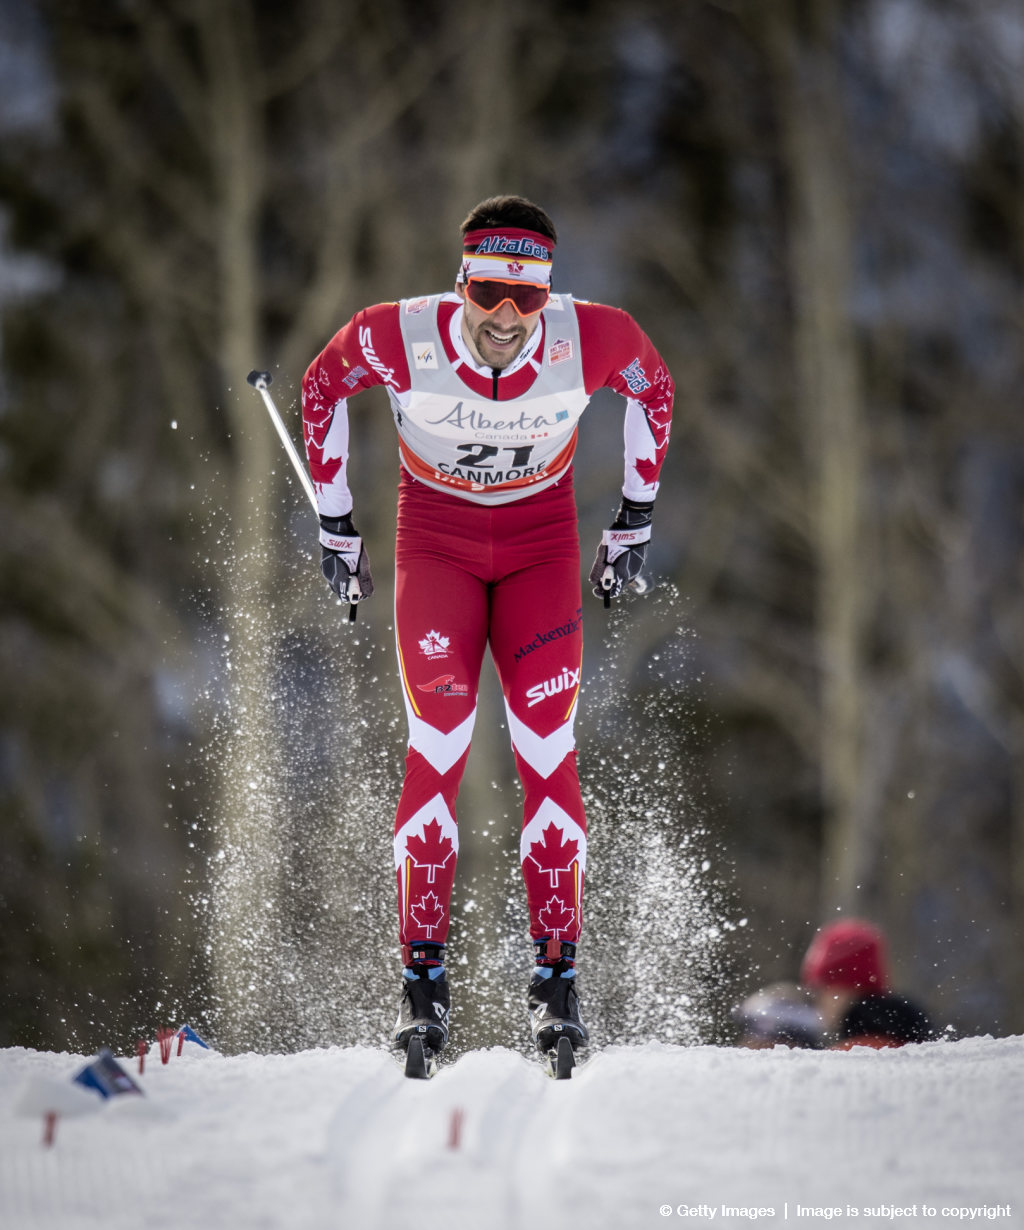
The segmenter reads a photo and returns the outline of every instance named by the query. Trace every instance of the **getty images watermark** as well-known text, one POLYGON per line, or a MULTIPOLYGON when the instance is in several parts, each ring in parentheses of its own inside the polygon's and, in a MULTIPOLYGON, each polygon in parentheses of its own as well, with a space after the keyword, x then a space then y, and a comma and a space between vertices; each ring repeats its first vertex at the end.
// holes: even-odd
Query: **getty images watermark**
POLYGON ((1010 1218, 1013 1214, 1009 1204, 964 1206, 917 1203, 910 1205, 884 1204, 822 1206, 784 1203, 780 1206, 735 1206, 727 1204, 697 1204, 661 1205, 659 1211, 663 1218, 675 1217, 713 1222, 717 1217, 755 1221, 774 1218, 785 1220, 812 1219, 818 1221, 867 1218, 874 1223, 886 1220, 941 1219, 945 1222, 969 1222, 1010 1218))

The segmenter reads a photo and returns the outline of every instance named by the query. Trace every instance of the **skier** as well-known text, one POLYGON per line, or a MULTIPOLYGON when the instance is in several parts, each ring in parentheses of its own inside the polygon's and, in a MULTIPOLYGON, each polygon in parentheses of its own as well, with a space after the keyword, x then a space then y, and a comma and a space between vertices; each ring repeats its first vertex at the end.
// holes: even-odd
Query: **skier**
POLYGON ((625 478, 619 511, 599 547, 589 580, 605 604, 631 586, 641 592, 655 496, 669 435, 674 382, 647 336, 626 312, 550 291, 556 229, 545 211, 522 197, 501 195, 476 205, 462 224, 463 252, 453 291, 372 306, 355 314, 306 370, 302 389, 304 439, 320 515, 323 574, 335 594, 353 603, 371 596, 373 584, 365 548, 352 520, 347 400, 372 385, 385 386, 397 428, 400 462, 397 528, 395 616, 398 664, 409 729, 406 771, 393 831, 404 978, 395 1042, 404 1049, 415 1034, 435 1053, 447 1042, 450 1000, 445 968, 445 947, 457 852, 456 797, 469 751, 483 651, 489 644, 503 692, 517 770, 525 793, 520 850, 535 958, 527 994, 532 1036, 542 1051, 567 1036, 574 1049, 587 1041, 576 985, 575 953, 580 932, 587 843, 573 732, 580 683, 582 640, 580 556, 572 467, 580 417, 595 389, 608 386, 625 397, 625 478))

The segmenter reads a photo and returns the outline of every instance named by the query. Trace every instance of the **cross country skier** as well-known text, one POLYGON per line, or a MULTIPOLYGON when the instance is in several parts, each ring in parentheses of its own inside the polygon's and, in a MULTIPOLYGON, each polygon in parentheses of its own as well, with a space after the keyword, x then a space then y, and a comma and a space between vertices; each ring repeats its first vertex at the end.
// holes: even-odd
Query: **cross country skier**
POLYGON ((386 387, 398 432, 400 462, 396 554, 396 631, 398 663, 409 729, 406 772, 395 821, 394 846, 404 978, 395 1042, 404 1049, 415 1033, 435 1052, 447 1042, 450 999, 444 962, 457 849, 456 798, 469 750, 483 653, 489 644, 503 691, 515 761, 525 794, 520 852, 536 960, 527 994, 533 1039, 543 1051, 567 1035, 574 1048, 586 1042, 575 979, 587 843, 573 732, 580 680, 582 641, 580 554, 572 466, 580 418, 594 390, 608 386, 625 397, 625 478, 620 509, 598 550, 589 580, 606 603, 630 586, 641 590, 653 507, 669 433, 674 384, 658 352, 624 311, 550 292, 555 229, 546 212, 520 196, 499 196, 480 203, 462 223, 463 253, 453 292, 379 304, 358 312, 309 366, 302 389, 304 439, 320 515, 323 574, 338 596, 353 602, 371 596, 373 585, 366 553, 353 523, 349 475, 348 399, 374 384, 386 387))

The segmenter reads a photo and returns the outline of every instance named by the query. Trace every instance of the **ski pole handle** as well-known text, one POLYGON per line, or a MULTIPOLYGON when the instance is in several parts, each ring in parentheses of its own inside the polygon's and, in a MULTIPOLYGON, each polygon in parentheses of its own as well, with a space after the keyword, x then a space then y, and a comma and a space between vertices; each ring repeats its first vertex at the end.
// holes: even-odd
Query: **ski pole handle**
MULTIPOLYGON (((270 416, 272 422, 314 511, 319 516, 319 510, 312 482, 269 391, 269 386, 272 382, 272 373, 265 371, 252 370, 247 377, 247 382, 259 393, 270 416)), ((348 622, 355 622, 357 615, 357 602, 350 600, 348 622)), ((353 577, 348 592, 351 598, 351 586, 355 586, 356 594, 360 593, 357 580, 353 577)))
POLYGON ((247 382, 258 391, 270 416, 273 424, 314 511, 318 513, 317 501, 311 480, 279 413, 269 390, 269 386, 272 381, 272 373, 253 370, 247 377, 247 382))
POLYGON ((603 604, 605 609, 609 609, 611 605, 611 592, 614 587, 615 581, 615 572, 613 567, 609 564, 605 568, 602 574, 601 583, 603 594, 603 604))

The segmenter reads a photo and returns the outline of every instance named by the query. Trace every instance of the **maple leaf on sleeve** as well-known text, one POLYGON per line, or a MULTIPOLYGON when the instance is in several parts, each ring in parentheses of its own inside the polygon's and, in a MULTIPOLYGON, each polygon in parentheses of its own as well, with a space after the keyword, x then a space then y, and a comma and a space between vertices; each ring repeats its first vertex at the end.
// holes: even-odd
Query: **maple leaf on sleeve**
POLYGON ((672 412, 671 402, 664 402, 657 405, 650 405, 645 408, 645 415, 654 440, 658 457, 663 456, 669 441, 672 412))
POLYGON ((310 474, 315 484, 322 487, 330 485, 341 468, 343 457, 324 459, 323 451, 310 446, 307 452, 309 463, 310 474))
POLYGON ((317 439, 322 440, 333 419, 335 407, 319 398, 307 398, 303 407, 304 426, 307 439, 317 439))
POLYGON ((319 486, 329 485, 334 479, 342 465, 343 457, 326 457, 324 449, 327 434, 334 417, 334 405, 329 405, 318 399, 307 399, 304 405, 303 420, 304 437, 311 476, 315 484, 319 486))
POLYGON ((635 461, 634 468, 642 481, 647 486, 653 485, 656 482, 659 470, 659 464, 657 459, 648 459, 640 458, 635 461))

